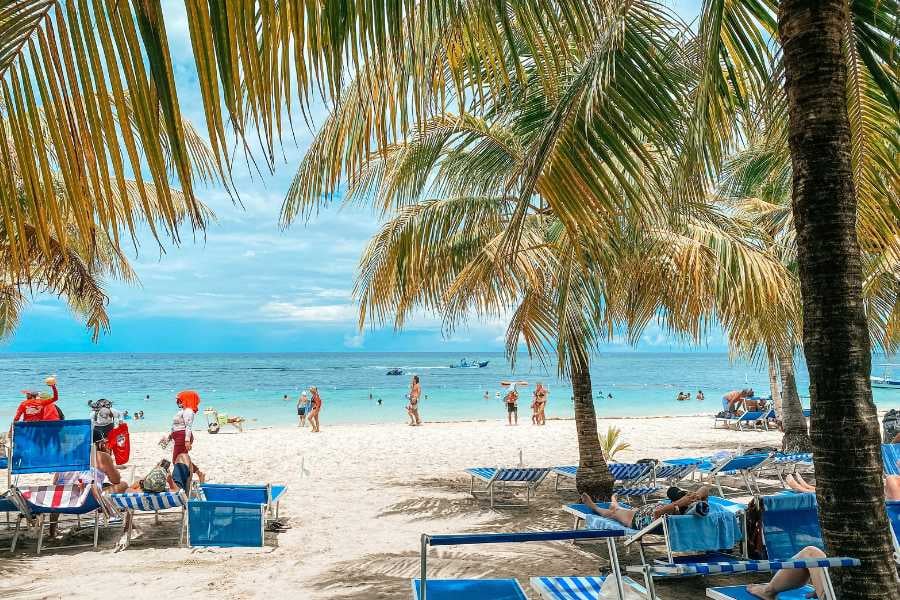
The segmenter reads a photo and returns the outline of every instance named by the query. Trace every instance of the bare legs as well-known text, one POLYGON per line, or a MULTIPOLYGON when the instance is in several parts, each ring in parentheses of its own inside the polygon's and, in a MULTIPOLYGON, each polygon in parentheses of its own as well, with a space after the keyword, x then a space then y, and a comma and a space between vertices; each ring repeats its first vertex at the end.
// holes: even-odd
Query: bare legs
POLYGON ((590 508, 596 514, 608 518, 612 518, 624 526, 631 527, 634 518, 635 510, 621 507, 618 503, 615 494, 612 498, 609 509, 598 506, 588 494, 584 493, 581 498, 582 502, 590 508))
MULTIPOLYGON (((821 569, 814 568, 812 569, 790 569, 778 571, 768 584, 752 584, 747 586, 746 591, 755 597, 765 600, 775 600, 777 595, 781 592, 795 589, 812 582, 817 598, 825 598, 824 574, 821 569)), ((794 559, 817 558, 824 558, 825 554, 818 548, 810 546, 805 548, 793 557, 794 559)))
POLYGON ((517 409, 510 410, 508 405, 507 409, 508 415, 508 425, 512 426, 513 425, 517 425, 517 409))
POLYGON ((792 474, 794 475, 788 474, 785 478, 785 482, 791 490, 802 493, 815 493, 816 488, 805 481, 799 473, 792 474))
POLYGON ((319 420, 318 411, 314 411, 309 414, 308 418, 312 433, 313 432, 319 432, 319 420))

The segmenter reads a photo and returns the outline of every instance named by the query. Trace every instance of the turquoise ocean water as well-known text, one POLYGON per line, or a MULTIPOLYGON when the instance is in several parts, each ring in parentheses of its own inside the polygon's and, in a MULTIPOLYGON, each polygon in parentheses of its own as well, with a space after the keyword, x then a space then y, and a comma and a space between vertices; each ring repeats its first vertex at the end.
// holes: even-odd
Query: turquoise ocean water
MULTIPOLYGON (((513 369, 501 353, 485 353, 465 358, 491 361, 484 369, 450 369, 449 364, 459 362, 461 355, 442 353, 307 353, 299 354, 0 354, 0 421, 9 422, 21 398, 20 390, 30 388, 46 390, 42 380, 50 373, 58 376, 61 407, 69 418, 89 416, 88 399, 110 398, 118 410, 145 411, 146 420, 129 423, 132 430, 166 430, 174 410, 174 394, 181 389, 196 389, 202 397, 201 408, 214 407, 225 413, 243 415, 261 425, 294 424, 297 395, 312 384, 318 386, 324 402, 322 423, 358 423, 403 422, 410 374, 419 374, 424 395, 421 405, 422 418, 431 421, 505 419, 505 408, 496 395, 501 379, 512 378, 543 382, 551 388, 547 412, 549 417, 572 417, 571 386, 555 377, 555 369, 521 356, 513 369), (385 375, 391 367, 400 367, 407 373, 401 377, 385 375)), ((720 410, 720 398, 725 391, 750 385, 761 395, 768 395, 768 380, 764 368, 744 362, 730 362, 727 354, 699 353, 624 353, 597 355, 591 371, 599 416, 635 416, 710 413, 720 410), (695 393, 699 388, 706 394, 706 401, 675 402, 679 390, 695 393)), ((875 400, 881 409, 900 408, 900 391, 875 389, 875 400)), ((528 422, 532 395, 526 389, 520 400, 520 418, 528 422)), ((797 366, 800 394, 807 394, 808 381, 803 364, 797 366)))

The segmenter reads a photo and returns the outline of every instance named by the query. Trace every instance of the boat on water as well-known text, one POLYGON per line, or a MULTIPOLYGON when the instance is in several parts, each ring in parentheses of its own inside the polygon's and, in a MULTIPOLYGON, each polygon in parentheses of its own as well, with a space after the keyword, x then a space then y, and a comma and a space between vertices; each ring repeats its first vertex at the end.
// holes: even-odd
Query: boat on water
POLYGON ((399 376, 404 374, 403 370, 399 368, 393 368, 388 371, 387 371, 386 375, 393 376, 399 376))
POLYGON ((892 368, 900 366, 897 364, 882 364, 884 365, 878 365, 884 368, 881 376, 871 376, 871 386, 879 388, 896 389, 900 389, 900 379, 893 378, 892 373, 892 368))
POLYGON ((486 367, 489 363, 489 361, 475 361, 469 362, 464 358, 457 364, 451 364, 449 368, 482 368, 486 367))

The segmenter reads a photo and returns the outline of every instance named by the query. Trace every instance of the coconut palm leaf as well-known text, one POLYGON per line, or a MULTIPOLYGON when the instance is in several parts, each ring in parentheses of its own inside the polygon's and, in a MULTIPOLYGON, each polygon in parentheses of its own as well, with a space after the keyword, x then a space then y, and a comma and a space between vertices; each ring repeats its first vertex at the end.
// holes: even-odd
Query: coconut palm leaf
POLYGON ((26 251, 39 247, 48 253, 52 238, 65 246, 70 222, 62 214, 65 208, 80 235, 88 236, 96 226, 117 237, 120 231, 135 234, 130 217, 136 209, 151 210, 143 191, 140 208, 134 209, 135 198, 124 192, 126 178, 136 179, 140 190, 152 189, 159 219, 152 219, 170 238, 177 239, 175 207, 168 176, 175 175, 184 196, 187 220, 196 228, 205 224, 194 191, 194 179, 223 173, 218 155, 204 155, 193 131, 185 130, 179 108, 160 3, 140 0, 9 0, 0 7, 0 115, 4 122, 0 141, 0 217, 7 231, 17 231, 9 257, 14 271, 29 263, 26 251), (33 235, 26 234, 26 224, 34 225, 33 235), (64 183, 61 189, 56 185, 57 175, 64 183), (33 238, 37 246, 25 242, 33 238))

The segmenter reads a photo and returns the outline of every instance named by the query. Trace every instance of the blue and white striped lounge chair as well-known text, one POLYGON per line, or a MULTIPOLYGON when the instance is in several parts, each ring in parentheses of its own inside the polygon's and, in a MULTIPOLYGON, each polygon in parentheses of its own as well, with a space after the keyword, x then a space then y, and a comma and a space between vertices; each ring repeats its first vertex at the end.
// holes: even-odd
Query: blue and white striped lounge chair
POLYGON ((900 566, 900 501, 887 501, 886 504, 887 515, 891 526, 891 530, 894 548, 894 555, 895 561, 900 566))
MULTIPOLYGON (((643 498, 660 490, 652 480, 654 465, 647 463, 609 463, 608 468, 615 481, 614 493, 621 497, 632 497, 639 496, 643 498)), ((553 468, 552 472, 556 475, 555 491, 561 490, 570 491, 576 489, 573 487, 562 487, 560 483, 561 479, 576 479, 578 466, 562 466, 553 468)))
POLYGON ((551 468, 503 468, 482 467, 466 469, 466 471, 471 477, 470 493, 477 499, 488 496, 491 508, 500 507, 528 507, 536 489, 549 473, 551 468), (508 488, 520 488, 525 490, 525 503, 519 503, 507 502, 503 504, 495 502, 495 491, 500 492, 508 488), (484 484, 482 488, 476 490, 476 479, 484 484))
POLYGON ((71 515, 79 517, 94 515, 92 547, 97 548, 100 515, 112 516, 116 510, 103 495, 98 485, 92 481, 84 486, 59 484, 17 487, 18 477, 23 474, 59 474, 74 472, 87 472, 92 470, 92 425, 90 420, 62 420, 56 421, 14 422, 11 441, 9 470, 15 481, 9 491, 9 498, 16 506, 19 512, 10 551, 15 551, 19 539, 22 520, 27 519, 38 528, 37 553, 42 552, 44 529, 50 525, 44 521, 47 515, 71 515))
POLYGON ((184 491, 180 490, 176 492, 149 493, 143 492, 129 492, 118 494, 111 494, 110 499, 120 510, 128 514, 129 518, 125 519, 123 523, 124 544, 123 549, 130 545, 134 525, 135 513, 152 513, 155 521, 158 525, 160 512, 179 513, 179 534, 176 538, 179 545, 185 543, 187 531, 186 510, 188 499, 184 491))
MULTIPOLYGON (((427 551, 429 547, 438 546, 571 540, 584 539, 606 539, 612 572, 622 585, 618 586, 618 597, 624 600, 624 586, 634 584, 631 580, 624 579, 619 568, 617 553, 614 540, 624 535, 623 530, 578 530, 574 531, 556 531, 509 533, 432 535, 422 534, 420 549, 420 577, 411 581, 413 600, 457 600, 461 598, 468 600, 525 600, 526 596, 516 579, 474 579, 460 580, 427 578, 427 551)), ((549 590, 562 586, 564 582, 582 581, 589 578, 532 578, 532 586, 536 580, 561 583, 547 586, 549 590)), ((582 600, 590 596, 545 595, 539 590, 543 598, 582 600)))
MULTIPOLYGON (((531 588, 545 600, 596 600, 599 596, 603 584, 606 579, 606 576, 587 576, 583 577, 532 577, 530 581, 531 588)), ((645 597, 649 597, 646 589, 627 576, 622 578, 624 584, 645 597)))
POLYGON ((656 465, 654 471, 652 478, 654 485, 662 483, 665 486, 673 486, 686 479, 693 476, 697 469, 697 466, 703 461, 692 459, 680 463, 676 461, 665 461, 656 465))
MULTIPOLYGON (((637 543, 642 562, 647 563, 644 546, 663 545, 669 562, 698 558, 698 553, 705 560, 732 561, 747 556, 746 539, 746 504, 710 495, 708 500, 716 516, 699 517, 690 515, 666 515, 656 520, 642 530, 636 530, 622 525, 617 521, 594 514, 588 507, 582 504, 570 504, 563 507, 564 511, 574 516, 574 530, 583 527, 599 530, 622 530, 625 534, 624 545, 628 547, 637 543), (740 556, 729 554, 737 545, 740 549, 740 556), (692 555, 685 558, 676 555, 684 553, 692 555), (650 536, 659 541, 650 542, 650 536), (733 519, 730 525, 724 521, 733 519)), ((608 504, 598 503, 601 507, 608 508, 608 504)), ((624 508, 629 506, 620 503, 624 508)))
POLYGON ((740 477, 743 481, 749 494, 760 494, 759 485, 756 475, 771 464, 775 458, 770 454, 752 454, 725 458, 715 462, 706 460, 697 465, 698 472, 704 474, 708 483, 716 486, 721 497, 726 497, 722 483, 722 478, 726 476, 740 477))
POLYGON ((776 453, 773 458, 773 461, 764 469, 760 471, 760 474, 774 474, 780 481, 782 487, 786 487, 784 476, 791 473, 796 473, 802 468, 806 471, 811 471, 813 464, 813 457, 811 453, 776 453))
POLYGON ((900 444, 882 444, 882 450, 883 466, 885 475, 900 475, 900 444))

